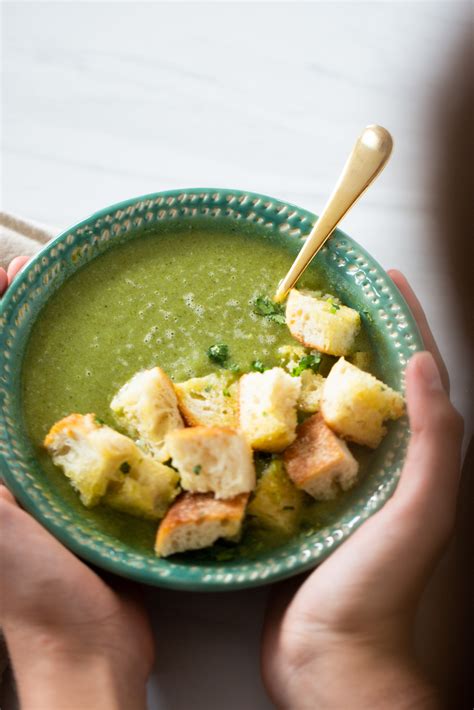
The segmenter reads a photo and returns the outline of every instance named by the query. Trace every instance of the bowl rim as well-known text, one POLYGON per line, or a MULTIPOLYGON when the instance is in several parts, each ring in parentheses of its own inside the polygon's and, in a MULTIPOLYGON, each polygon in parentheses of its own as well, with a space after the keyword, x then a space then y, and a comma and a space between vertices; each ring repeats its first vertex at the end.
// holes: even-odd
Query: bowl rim
MULTIPOLYGON (((264 577, 235 579, 230 584, 224 581, 205 582, 201 579, 187 580, 181 577, 182 573, 178 567, 177 577, 172 571, 167 577, 158 577, 152 570, 136 568, 119 558, 115 559, 103 554, 101 550, 83 541, 62 524, 60 517, 46 515, 30 496, 25 488, 10 470, 2 449, 0 447, 0 476, 22 506, 63 544, 84 560, 117 575, 150 585, 179 590, 198 591, 232 591, 266 585, 301 573, 313 568, 325 559, 369 517, 380 509, 392 495, 398 481, 399 470, 393 474, 388 484, 372 503, 367 515, 360 515, 346 532, 342 531, 340 536, 320 551, 316 558, 311 556, 305 561, 298 561, 290 567, 283 564, 277 565, 277 569, 271 569, 264 577)), ((310 220, 308 231, 317 215, 292 203, 263 194, 241 189, 208 187, 202 188, 194 187, 160 191, 129 198, 99 209, 80 221, 70 226, 44 245, 30 260, 18 275, 4 297, 0 301, 0 320, 37 264, 58 245, 80 229, 110 214, 148 200, 176 197, 183 194, 246 196, 253 200, 264 200, 290 209, 310 220)), ((413 353, 423 348, 423 342, 416 322, 404 298, 378 262, 367 251, 344 232, 337 228, 330 239, 343 238, 380 275, 384 277, 392 298, 398 304, 414 341, 413 353)), ((3 370, 6 334, 4 327, 0 333, 0 380, 3 370)), ((4 424, 3 406, 0 412, 0 423, 4 424)), ((225 571, 228 567, 219 565, 215 568, 221 568, 225 571)), ((39 316, 37 312, 32 322, 39 316)))

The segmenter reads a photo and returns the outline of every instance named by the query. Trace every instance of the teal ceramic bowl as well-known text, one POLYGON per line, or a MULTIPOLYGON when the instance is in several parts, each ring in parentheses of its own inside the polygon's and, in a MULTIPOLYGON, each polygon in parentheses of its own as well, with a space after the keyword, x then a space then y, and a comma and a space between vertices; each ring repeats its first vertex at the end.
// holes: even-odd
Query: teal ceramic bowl
MULTIPOLYGON (((265 196, 236 190, 191 189, 165 192, 138 197, 104 209, 64 232, 38 254, 18 277, 1 304, 0 333, 0 449, 1 475, 21 504, 61 541, 85 560, 125 577, 157 586, 191 590, 227 590, 261 585, 300 573, 320 563, 387 501, 394 491, 405 456, 409 432, 406 418, 393 423, 382 444, 371 457, 361 481, 332 507, 318 530, 302 533, 286 545, 249 560, 209 563, 187 562, 155 558, 152 550, 138 549, 113 535, 79 504, 72 506, 48 481, 42 472, 26 430, 21 403, 21 367, 29 335, 36 318, 49 297, 77 270, 115 245, 139 237, 144 231, 166 229, 178 222, 201 228, 220 223, 248 233, 261 230, 296 250, 317 217, 296 206, 265 196)), ((408 307, 382 268, 358 245, 344 233, 337 230, 316 259, 319 267, 328 270, 337 292, 345 303, 356 308, 370 320, 370 331, 377 334, 377 352, 383 363, 384 380, 391 386, 403 391, 405 366, 412 354, 423 347, 421 338, 408 307)))

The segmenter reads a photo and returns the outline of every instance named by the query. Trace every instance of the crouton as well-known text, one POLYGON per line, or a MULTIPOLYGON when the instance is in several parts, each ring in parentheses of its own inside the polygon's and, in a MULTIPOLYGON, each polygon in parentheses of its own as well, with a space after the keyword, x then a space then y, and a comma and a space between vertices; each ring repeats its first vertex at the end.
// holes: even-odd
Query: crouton
POLYGON ((312 413, 319 411, 320 407, 322 392, 325 380, 325 378, 319 374, 314 373, 312 370, 308 369, 302 372, 299 378, 301 383, 301 389, 297 404, 297 408, 301 411, 308 413, 312 413))
POLYGON ((288 476, 281 460, 274 460, 266 468, 258 480, 254 495, 249 504, 247 510, 248 515, 252 516, 252 522, 284 535, 292 535, 297 531, 304 495, 302 491, 298 490, 288 476))
MULTIPOLYGON (((310 367, 302 371, 299 377, 301 384, 301 388, 297 403, 297 409, 304 412, 313 413, 319 410, 322 388, 325 378, 314 372, 310 367)), ((301 365, 301 361, 313 354, 302 346, 294 345, 286 345, 278 348, 282 366, 291 374, 301 365)))
POLYGON ((242 376, 240 380, 239 393, 239 422, 240 428, 252 448, 270 452, 277 452, 282 450, 294 440, 297 421, 296 412, 296 406, 301 388, 301 383, 299 379, 291 376, 281 368, 276 367, 261 373, 249 373, 242 376))
POLYGON ((360 369, 365 371, 369 371, 372 361, 371 353, 367 351, 355 351, 347 360, 360 369))
POLYGON ((234 429, 238 426, 237 401, 238 383, 230 372, 224 373, 214 373, 204 377, 190 379, 174 385, 180 410, 187 424, 191 426, 212 426, 225 427, 234 429))
POLYGON ((325 423, 320 413, 312 416, 297 428, 297 440, 284 452, 284 461, 289 476, 296 486, 304 490, 318 500, 327 500, 336 497, 341 488, 346 491, 355 483, 358 471, 358 463, 352 455, 344 441, 338 438, 325 423))
POLYGON ((183 428, 184 424, 179 412, 177 398, 171 381, 161 368, 157 367, 148 370, 138 372, 122 387, 112 400, 110 407, 115 416, 118 423, 131 437, 138 439, 137 443, 148 453, 159 461, 163 462, 169 459, 169 454, 166 448, 165 437, 172 430, 183 428))
POLYGON ((292 336, 306 346, 330 355, 341 356, 349 354, 353 346, 355 338, 360 329, 360 316, 358 312, 346 306, 338 304, 336 299, 325 298, 319 299, 293 289, 289 293, 286 309, 286 321, 292 336))
POLYGON ((102 501, 110 507, 140 518, 155 520, 162 518, 180 491, 178 474, 171 468, 140 452, 139 458, 131 460, 129 470, 125 473, 126 467, 122 466, 121 471, 124 475, 120 483, 111 482, 102 501))
POLYGON ((218 500, 211 494, 195 494, 185 493, 172 505, 159 527, 155 544, 155 551, 158 556, 164 557, 184 551, 204 548, 210 546, 219 538, 237 540, 240 535, 248 497, 246 493, 237 496, 226 500, 218 500))
POLYGON ((231 498, 241 493, 248 492, 254 489, 256 481, 255 471, 251 449, 242 434, 229 429, 199 426, 172 432, 167 436, 167 443, 172 459, 172 464, 179 472, 183 489, 197 493, 213 492, 217 499, 231 498))
POLYGON ((135 446, 133 441, 98 422, 93 414, 72 414, 54 424, 44 440, 44 445, 50 454, 55 465, 61 467, 75 489, 79 492, 81 500, 86 507, 92 507, 100 501, 111 481, 121 481, 120 466, 132 457, 135 446))
POLYGON ((369 373, 362 371, 342 358, 332 368, 324 384, 321 405, 321 412, 326 423, 339 435, 354 442, 373 448, 377 447, 387 431, 383 424, 386 419, 398 419, 404 412, 404 401, 402 396, 369 373))
POLYGON ((291 374, 298 365, 302 358, 307 354, 307 350, 302 346, 294 344, 296 345, 288 345, 280 346, 277 351, 280 357, 281 366, 291 374))
MULTIPOLYGON (((100 423, 93 414, 73 414, 56 423, 45 438, 44 444, 56 465, 61 467, 75 489, 79 492, 82 503, 87 507, 92 507, 101 501, 109 488, 113 488, 112 502, 116 500, 123 501, 129 488, 133 487, 135 499, 140 493, 144 499, 141 505, 153 512, 153 518, 161 515, 176 493, 177 475, 173 470, 147 457, 131 439, 100 423), (139 482, 140 487, 127 483, 128 477, 139 482), (123 484, 125 488, 121 494, 123 484)), ((138 504, 129 506, 135 510, 138 504)))

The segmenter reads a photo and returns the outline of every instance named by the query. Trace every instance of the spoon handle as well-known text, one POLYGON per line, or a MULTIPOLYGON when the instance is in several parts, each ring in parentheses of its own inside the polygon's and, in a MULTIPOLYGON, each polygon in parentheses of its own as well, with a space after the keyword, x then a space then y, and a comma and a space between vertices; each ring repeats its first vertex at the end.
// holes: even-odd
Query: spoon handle
POLYGON ((322 247, 342 219, 382 170, 389 158, 392 150, 393 142, 391 135, 385 128, 377 125, 367 126, 357 140, 334 189, 324 209, 307 238, 285 278, 279 284, 274 300, 280 302, 284 300, 288 291, 292 288, 315 255, 322 247))

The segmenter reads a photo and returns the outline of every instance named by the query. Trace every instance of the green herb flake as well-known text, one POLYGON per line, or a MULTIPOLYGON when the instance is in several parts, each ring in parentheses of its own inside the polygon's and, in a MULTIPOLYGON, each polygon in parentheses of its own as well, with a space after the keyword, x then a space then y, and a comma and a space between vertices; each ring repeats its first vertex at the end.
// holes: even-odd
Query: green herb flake
POLYGON ((236 373, 240 373, 241 370, 239 365, 234 363, 230 365, 229 365, 227 369, 232 372, 236 373))
POLYGON ((223 389, 223 396, 228 397, 232 396, 228 388, 227 387, 223 389))
POLYGON ((200 474, 202 469, 202 465, 198 464, 193 467, 193 473, 197 475, 199 475, 200 474))
POLYGON ((291 375, 295 377, 300 375, 304 370, 309 369, 316 373, 318 372, 321 362, 321 357, 320 353, 309 353, 301 358, 297 366, 291 371, 291 375))
POLYGON ((253 360, 251 364, 251 369, 258 372, 262 373, 267 369, 261 360, 253 360))
POLYGON ((97 416, 94 416, 95 423, 96 423, 101 426, 103 426, 105 425, 105 421, 97 416))
POLYGON ((207 356, 211 361, 223 366, 229 357, 229 349, 227 345, 221 343, 219 344, 215 344, 209 347, 207 351, 207 356))
POLYGON ((274 302, 269 298, 265 296, 258 296, 253 303, 253 312, 257 315, 268 318, 270 320, 279 324, 286 324, 284 307, 282 304, 278 304, 274 302))
POLYGON ((279 324, 284 325, 286 324, 286 319, 284 313, 278 313, 276 314, 272 314, 268 316, 269 320, 279 324))
POLYGON ((374 322, 374 320, 372 316, 369 311, 364 309, 364 310, 361 311, 361 313, 369 324, 373 324, 374 322))
POLYGON ((129 463, 125 461, 120 466, 120 471, 125 474, 129 473, 129 472, 131 469, 131 467, 129 463))

